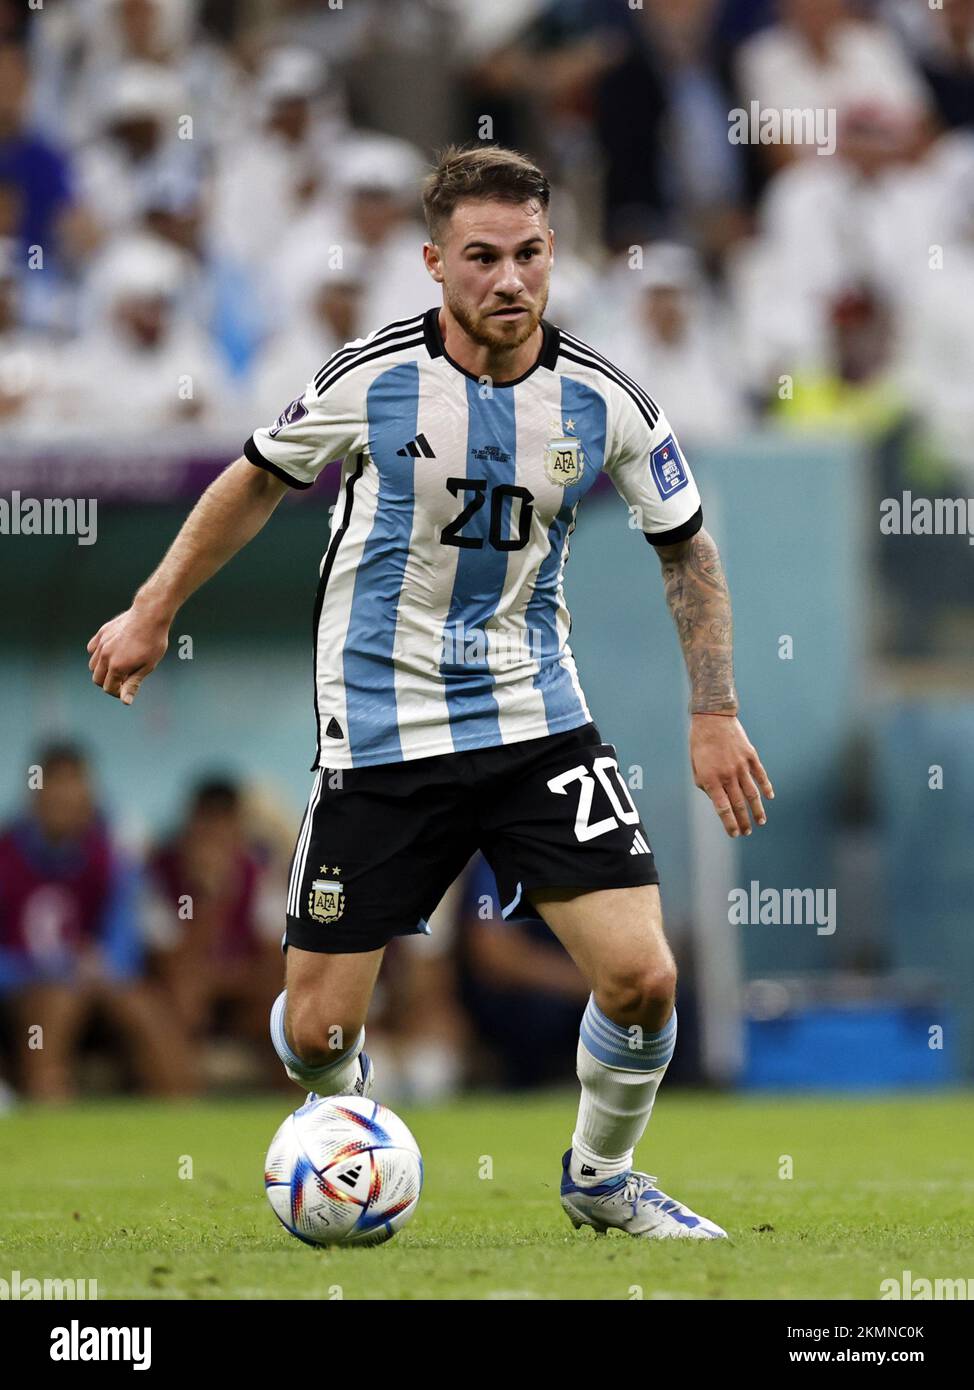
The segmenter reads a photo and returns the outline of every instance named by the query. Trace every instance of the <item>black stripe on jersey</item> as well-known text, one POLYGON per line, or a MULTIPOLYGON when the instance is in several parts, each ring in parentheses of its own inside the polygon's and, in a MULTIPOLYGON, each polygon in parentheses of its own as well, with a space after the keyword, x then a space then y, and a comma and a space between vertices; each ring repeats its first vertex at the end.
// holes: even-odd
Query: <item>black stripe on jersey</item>
POLYGON ((563 344, 560 351, 560 356, 596 371, 600 372, 615 383, 628 394, 646 422, 648 427, 652 431, 655 427, 658 418, 658 414, 647 409, 642 397, 634 391, 627 381, 599 362, 579 355, 567 349, 563 344))
POLYGON ((350 364, 354 361, 365 360, 361 355, 382 344, 401 346, 407 345, 396 340, 421 332, 422 316, 418 315, 406 320, 396 321, 379 330, 371 341, 356 347, 344 347, 336 351, 326 362, 314 378, 316 389, 320 392, 324 390, 334 369, 345 364, 350 364))
POLYGON ((418 315, 407 319, 395 321, 378 330, 370 342, 363 343, 358 346, 345 345, 333 353, 318 372, 315 379, 324 376, 332 366, 344 361, 378 342, 386 341, 390 334, 394 337, 418 329, 422 316, 418 315))
POLYGON ((260 452, 251 436, 244 446, 244 454, 249 461, 256 466, 264 469, 292 487, 298 489, 306 489, 312 487, 312 482, 298 480, 280 467, 264 457, 260 452))
POLYGON ((337 381, 347 373, 373 360, 423 344, 422 334, 401 342, 390 342, 370 352, 363 352, 340 367, 333 369, 317 388, 319 399, 337 381))
POLYGON ((577 351, 598 361, 606 368, 613 372, 644 400, 654 418, 659 416, 659 408, 657 404, 643 387, 614 363, 589 345, 574 335, 563 333, 562 340, 577 351))
POLYGON ((573 360, 601 371, 625 390, 641 408, 644 416, 653 429, 659 416, 659 408, 649 395, 631 378, 612 363, 587 345, 562 332, 560 352, 573 360))
POLYGON ((315 771, 321 764, 321 738, 317 680, 318 650, 318 630, 327 583, 341 542, 347 531, 351 518, 355 484, 364 472, 364 453, 357 454, 355 469, 346 480, 344 509, 341 523, 330 543, 320 575, 313 612, 313 671, 317 748, 315 760, 310 770, 315 771))
POLYGON ((702 505, 687 521, 676 527, 666 531, 652 533, 643 532, 647 541, 654 546, 665 546, 679 543, 689 539, 702 528, 703 520, 702 505))

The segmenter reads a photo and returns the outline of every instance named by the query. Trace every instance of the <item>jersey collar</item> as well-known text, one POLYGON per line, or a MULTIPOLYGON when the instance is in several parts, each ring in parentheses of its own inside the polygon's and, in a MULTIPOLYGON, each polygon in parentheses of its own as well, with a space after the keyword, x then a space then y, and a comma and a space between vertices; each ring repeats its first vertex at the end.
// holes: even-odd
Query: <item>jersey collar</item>
MULTIPOLYGON (((560 332, 556 326, 542 318, 541 323, 543 338, 541 350, 534 364, 517 379, 494 383, 495 388, 503 388, 515 386, 526 380, 541 366, 553 371, 559 354, 560 332)), ((442 357, 456 370, 468 378, 477 382, 481 379, 458 364, 446 351, 438 320, 440 306, 429 309, 424 316, 423 328, 425 344, 430 358, 442 357)))

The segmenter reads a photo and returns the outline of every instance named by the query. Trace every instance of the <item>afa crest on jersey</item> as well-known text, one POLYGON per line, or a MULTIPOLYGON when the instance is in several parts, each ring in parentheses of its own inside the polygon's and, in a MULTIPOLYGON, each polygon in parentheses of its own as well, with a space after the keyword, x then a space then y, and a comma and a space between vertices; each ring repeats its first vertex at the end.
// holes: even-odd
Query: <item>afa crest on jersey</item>
MULTIPOLYGON (((320 878, 312 881, 308 903, 308 913, 313 920, 325 924, 336 921, 344 914, 345 898, 342 882, 333 878, 320 878)), ((320 867, 319 873, 327 873, 327 866, 320 867)))
POLYGON ((545 448, 544 465, 546 474, 551 482, 564 486, 572 485, 581 478, 584 467, 584 456, 579 439, 566 435, 549 440, 545 448))

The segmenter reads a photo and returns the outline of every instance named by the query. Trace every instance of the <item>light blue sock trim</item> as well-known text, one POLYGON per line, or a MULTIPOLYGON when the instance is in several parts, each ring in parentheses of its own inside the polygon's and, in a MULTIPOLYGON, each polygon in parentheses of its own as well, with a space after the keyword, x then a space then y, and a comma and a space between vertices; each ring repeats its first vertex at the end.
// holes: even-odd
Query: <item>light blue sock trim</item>
POLYGON ((583 1044, 596 1060, 614 1068, 634 1071, 655 1070, 669 1063, 674 1053, 677 1030, 677 1016, 675 1008, 670 1018, 659 1032, 640 1034, 613 1022, 598 1008, 593 994, 590 998, 581 1022, 580 1037, 583 1044))
POLYGON ((365 1029, 361 1028, 353 1043, 332 1062, 319 1066, 310 1066, 295 1054, 286 1040, 284 1025, 287 991, 283 990, 272 1006, 270 1017, 270 1036, 277 1055, 288 1068, 316 1086, 320 1086, 336 1068, 345 1065, 359 1055, 364 1045, 365 1029))

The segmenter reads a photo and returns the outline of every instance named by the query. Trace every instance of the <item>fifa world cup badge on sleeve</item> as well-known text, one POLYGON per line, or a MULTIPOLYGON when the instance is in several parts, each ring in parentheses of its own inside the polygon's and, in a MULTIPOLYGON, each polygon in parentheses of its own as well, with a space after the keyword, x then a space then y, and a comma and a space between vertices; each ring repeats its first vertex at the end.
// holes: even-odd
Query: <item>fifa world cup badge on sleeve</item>
POLYGON ((680 452, 671 433, 651 454, 651 467, 661 498, 665 499, 679 491, 687 485, 688 479, 680 452))
MULTIPOLYGON (((322 877, 312 881, 308 904, 308 911, 311 918, 316 921, 325 924, 337 921, 344 911, 345 897, 342 884, 338 879, 322 877)), ((328 865, 321 865, 319 872, 323 875, 328 874, 328 865)), ((334 873, 340 872, 336 867, 334 873)))
POLYGON ((269 437, 275 437, 288 425, 294 424, 309 413, 302 397, 297 397, 289 403, 278 417, 274 425, 268 432, 269 437))
POLYGON ((567 486, 577 482, 582 475, 584 464, 584 455, 579 440, 566 434, 548 441, 545 450, 544 466, 546 474, 550 481, 563 486, 567 486))

